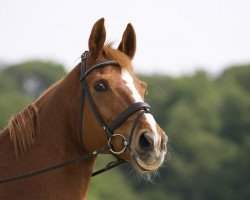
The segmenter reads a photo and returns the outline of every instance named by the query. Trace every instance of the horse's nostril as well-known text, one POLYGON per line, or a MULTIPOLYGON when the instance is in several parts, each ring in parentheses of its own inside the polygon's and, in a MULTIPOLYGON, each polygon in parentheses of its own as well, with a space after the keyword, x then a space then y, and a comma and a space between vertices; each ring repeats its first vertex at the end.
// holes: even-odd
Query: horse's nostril
POLYGON ((142 150, 147 151, 153 150, 154 144, 153 138, 152 137, 149 133, 145 132, 143 133, 142 133, 139 139, 139 145, 142 150))

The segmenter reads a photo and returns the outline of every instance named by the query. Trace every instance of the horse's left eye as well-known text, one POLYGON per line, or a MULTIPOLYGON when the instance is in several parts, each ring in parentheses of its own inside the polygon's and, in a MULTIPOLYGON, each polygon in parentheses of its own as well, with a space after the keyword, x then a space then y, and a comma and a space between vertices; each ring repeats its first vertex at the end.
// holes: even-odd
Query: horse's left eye
POLYGON ((97 83, 95 86, 95 90, 98 92, 103 92, 107 90, 107 88, 105 84, 105 83, 100 82, 102 83, 97 83))

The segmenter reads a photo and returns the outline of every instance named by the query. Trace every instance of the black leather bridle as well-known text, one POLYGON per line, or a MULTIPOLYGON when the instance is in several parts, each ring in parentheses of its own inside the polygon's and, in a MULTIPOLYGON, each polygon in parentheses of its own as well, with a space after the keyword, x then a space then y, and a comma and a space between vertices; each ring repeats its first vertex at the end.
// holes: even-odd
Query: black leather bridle
POLYGON ((103 153, 109 150, 118 160, 113 162, 108 163, 105 167, 93 173, 92 176, 95 176, 99 174, 115 167, 122 164, 127 163, 127 161, 122 159, 117 156, 122 153, 130 147, 133 134, 141 118, 144 113, 150 113, 150 107, 147 103, 143 102, 138 102, 134 104, 121 113, 118 117, 109 124, 106 123, 98 109, 92 96, 88 85, 86 81, 86 77, 93 71, 106 66, 110 66, 119 67, 119 63, 114 61, 105 61, 94 65, 88 69, 86 69, 86 62, 88 54, 88 51, 85 51, 81 57, 81 66, 80 80, 82 89, 82 93, 80 99, 80 115, 79 132, 80 142, 83 149, 84 149, 82 124, 83 120, 84 100, 84 95, 85 95, 92 110, 97 120, 102 127, 107 137, 108 144, 104 147, 95 151, 81 155, 70 160, 65 161, 61 163, 51 166, 28 173, 15 176, 3 179, 0 179, 0 184, 18 180, 30 177, 57 169, 88 158, 95 156, 100 153, 103 153), (121 125, 129 118, 137 112, 139 112, 133 124, 131 129, 130 134, 128 141, 127 141, 126 137, 121 134, 114 134, 115 130, 121 125), (120 151, 116 151, 112 144, 112 140, 116 137, 120 137, 123 142, 123 147, 120 151))

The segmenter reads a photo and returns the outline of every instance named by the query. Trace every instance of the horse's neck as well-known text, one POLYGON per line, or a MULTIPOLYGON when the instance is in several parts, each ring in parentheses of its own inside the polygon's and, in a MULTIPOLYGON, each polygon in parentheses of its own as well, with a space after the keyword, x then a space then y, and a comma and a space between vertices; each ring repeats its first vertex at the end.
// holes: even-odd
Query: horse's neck
MULTIPOLYGON (((14 147, 9 135, 8 127, 0 136, 0 179, 37 170, 75 157, 83 153, 79 147, 77 119, 79 108, 79 102, 74 102, 76 94, 74 90, 79 90, 79 87, 70 86, 66 84, 66 80, 62 80, 59 84, 52 88, 35 103, 39 111, 39 115, 40 126, 35 131, 35 142, 26 153, 20 155, 16 158, 14 147), (45 97, 51 95, 50 98, 45 97), (48 94, 53 92, 53 95, 48 94), (77 112, 72 115, 75 111, 77 112)), ((76 163, 58 170, 26 179, 2 185, 0 185, 0 199, 27 199, 80 199, 85 198, 87 189, 91 176, 95 160, 95 157, 87 160, 76 163), (19 194, 13 196, 13 193, 19 194)), ((70 79, 70 76, 65 78, 70 79)), ((72 74, 77 73, 73 71, 72 74)))

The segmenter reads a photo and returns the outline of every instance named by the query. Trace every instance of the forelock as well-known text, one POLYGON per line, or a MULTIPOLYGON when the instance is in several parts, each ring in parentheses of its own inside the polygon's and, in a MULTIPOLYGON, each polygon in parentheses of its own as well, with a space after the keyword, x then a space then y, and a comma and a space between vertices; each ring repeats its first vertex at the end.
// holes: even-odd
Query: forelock
POLYGON ((106 56, 108 60, 110 60, 118 62, 123 69, 126 69, 130 71, 133 71, 132 65, 131 61, 128 56, 118 50, 113 48, 112 45, 113 47, 113 42, 109 42, 111 43, 108 43, 104 46, 103 51, 104 49, 105 58, 106 56))

